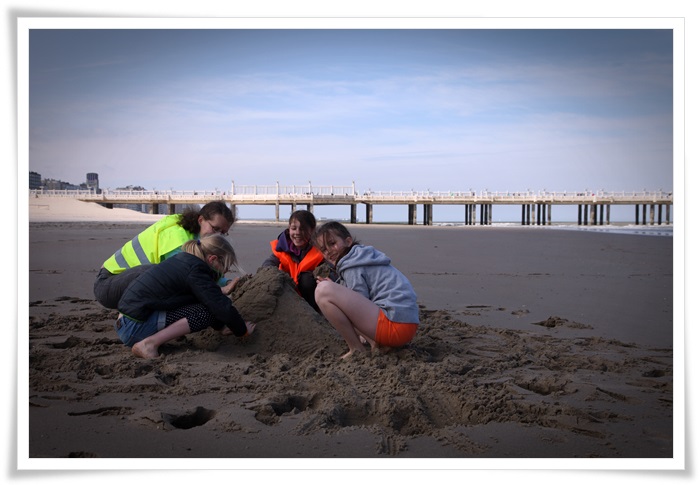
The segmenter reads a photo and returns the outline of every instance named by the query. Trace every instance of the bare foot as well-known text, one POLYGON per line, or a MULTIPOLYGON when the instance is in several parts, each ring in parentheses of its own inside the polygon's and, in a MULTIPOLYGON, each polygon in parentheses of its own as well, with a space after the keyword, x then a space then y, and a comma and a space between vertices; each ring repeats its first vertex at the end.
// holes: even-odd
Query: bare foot
POLYGON ((350 350, 339 359, 343 360, 347 359, 356 352, 359 353, 366 353, 367 351, 366 349, 362 348, 363 349, 351 350, 353 349, 350 350))
POLYGON ((156 358, 159 356, 158 352, 158 348, 152 345, 148 345, 145 341, 140 341, 132 346, 132 353, 138 357, 146 359, 152 358, 156 358))
POLYGON ((232 335, 233 333, 228 327, 224 326, 221 330, 220 333, 225 336, 232 335))

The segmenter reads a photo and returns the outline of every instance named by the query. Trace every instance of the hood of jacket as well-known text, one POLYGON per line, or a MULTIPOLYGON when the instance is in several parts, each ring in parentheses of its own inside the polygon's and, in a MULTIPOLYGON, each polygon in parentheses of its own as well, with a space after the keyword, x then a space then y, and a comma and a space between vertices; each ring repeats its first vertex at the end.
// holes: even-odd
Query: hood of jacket
POLYGON ((338 261, 337 270, 341 271, 355 267, 362 266, 387 266, 391 264, 390 258, 386 255, 373 247, 356 244, 351 248, 349 252, 338 261))

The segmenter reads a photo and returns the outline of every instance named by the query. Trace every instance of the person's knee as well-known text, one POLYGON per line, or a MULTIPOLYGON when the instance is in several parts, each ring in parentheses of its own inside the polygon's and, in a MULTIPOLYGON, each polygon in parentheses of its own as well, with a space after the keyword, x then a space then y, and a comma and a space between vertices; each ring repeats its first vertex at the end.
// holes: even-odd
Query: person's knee
POLYGON ((329 298, 332 291, 332 287, 333 283, 329 281, 321 281, 317 283, 315 291, 315 298, 317 303, 327 300, 329 298))

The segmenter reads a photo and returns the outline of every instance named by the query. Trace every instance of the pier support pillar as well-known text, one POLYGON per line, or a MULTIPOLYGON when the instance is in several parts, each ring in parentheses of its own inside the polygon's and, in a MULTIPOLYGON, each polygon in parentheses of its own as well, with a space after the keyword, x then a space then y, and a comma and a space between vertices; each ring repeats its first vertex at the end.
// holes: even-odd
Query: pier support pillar
POLYGON ((546 204, 547 212, 547 225, 551 226, 552 222, 552 204, 546 204))
POLYGON ((275 219, 278 223, 280 220, 280 207, 279 203, 276 203, 275 206, 275 219))
POLYGON ((372 222, 373 209, 372 204, 366 204, 366 224, 371 224, 372 222))
POLYGON ((650 204, 650 208, 649 206, 650 212, 649 211, 650 216, 650 225, 654 225, 655 221, 655 206, 654 204, 650 204))
POLYGON ((417 205, 415 204, 409 204, 408 207, 408 224, 411 225, 415 225, 417 219, 416 215, 416 211, 417 205))
POLYGON ((525 225, 526 223, 526 204, 522 204, 521 207, 521 225, 525 225))
POLYGON ((611 221, 610 222, 611 210, 611 204, 608 204, 604 207, 606 207, 606 225, 610 225, 611 221))
POLYGON ((582 205, 580 204, 578 204, 578 217, 577 222, 578 220, 578 225, 582 225, 582 205))
POLYGON ((670 214, 671 206, 672 205, 668 204, 666 206, 666 223, 667 225, 670 224, 670 214))
POLYGON ((159 205, 158 203, 155 203, 151 204, 151 214, 159 214, 159 205))
POLYGON ((433 210, 432 204, 424 204, 424 225, 432 225, 432 208, 433 210))
POLYGON ((291 212, 295 212, 296 210, 296 204, 294 201, 291 205, 291 212))
POLYGON ((647 215, 646 217, 647 212, 646 208, 646 204, 642 204, 642 224, 645 225, 647 224, 647 215))
POLYGON ((476 204, 467 204, 465 207, 465 224, 468 225, 475 225, 476 215, 476 204))
POLYGON ((533 225, 537 224, 536 223, 536 204, 530 204, 530 220, 529 222, 533 225))
POLYGON ((350 209, 350 222, 353 224, 357 223, 357 204, 351 204, 350 209))
POLYGON ((169 215, 172 215, 176 213, 176 204, 168 204, 168 211, 169 215))

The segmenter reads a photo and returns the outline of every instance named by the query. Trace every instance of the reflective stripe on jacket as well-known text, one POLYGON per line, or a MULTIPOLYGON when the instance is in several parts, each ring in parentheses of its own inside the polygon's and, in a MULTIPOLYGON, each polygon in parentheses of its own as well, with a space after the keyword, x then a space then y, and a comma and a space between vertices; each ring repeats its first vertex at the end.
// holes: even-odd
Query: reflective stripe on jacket
POLYGON ((164 255, 181 246, 187 241, 197 237, 187 231, 178 224, 181 217, 180 213, 163 217, 163 218, 140 233, 125 244, 106 261, 103 266, 112 274, 118 274, 129 268, 145 264, 155 264, 160 263, 164 255))
POLYGON ((278 240, 274 240, 270 242, 273 254, 280 260, 279 269, 289 274, 297 285, 299 273, 312 271, 323 262, 323 256, 317 248, 312 246, 310 250, 306 253, 301 261, 297 263, 288 252, 277 250, 278 240))

